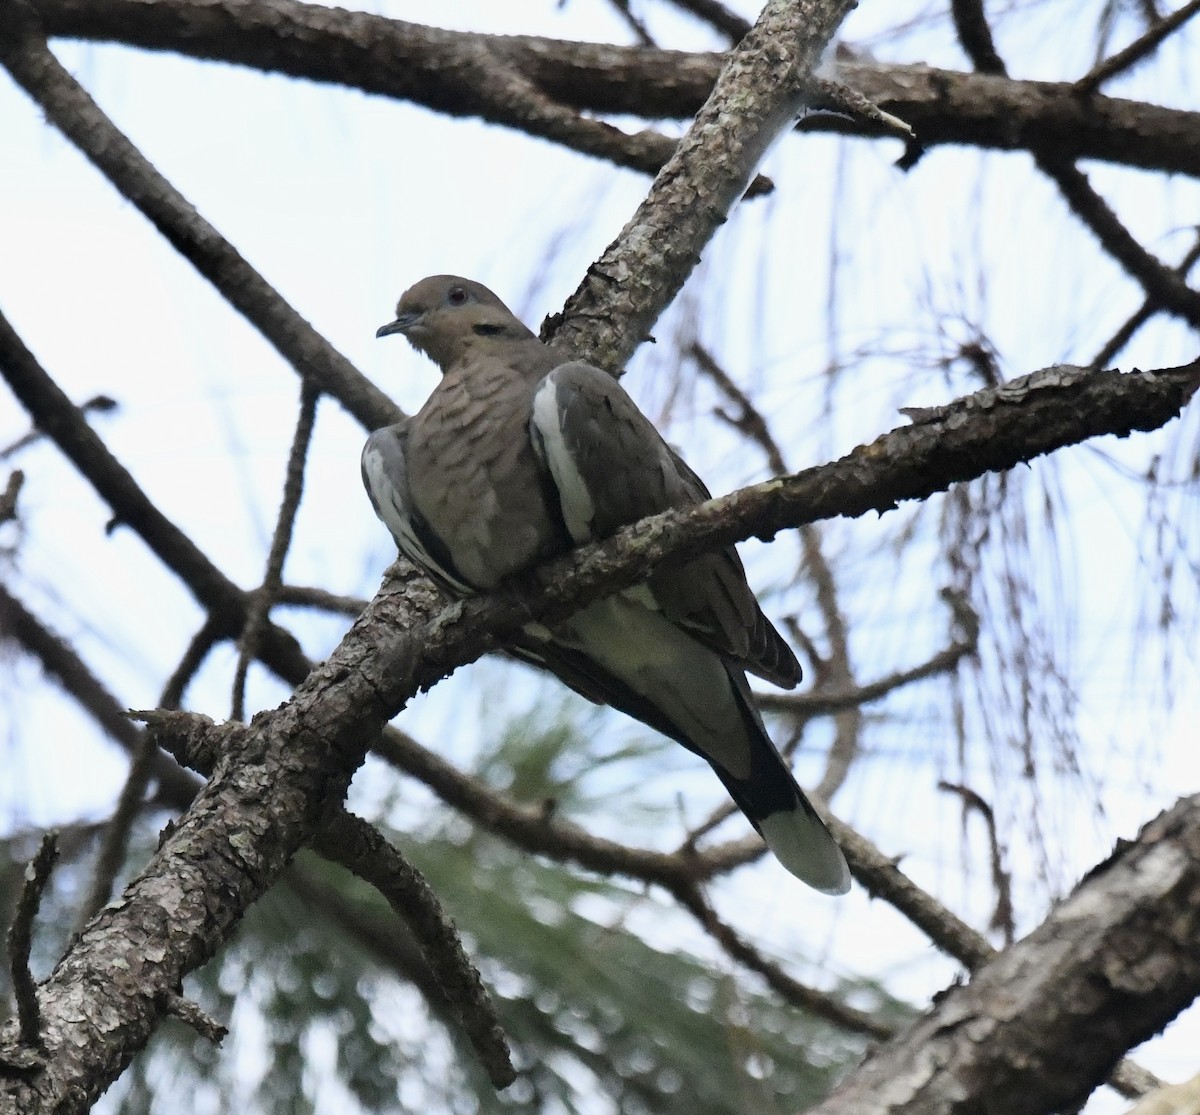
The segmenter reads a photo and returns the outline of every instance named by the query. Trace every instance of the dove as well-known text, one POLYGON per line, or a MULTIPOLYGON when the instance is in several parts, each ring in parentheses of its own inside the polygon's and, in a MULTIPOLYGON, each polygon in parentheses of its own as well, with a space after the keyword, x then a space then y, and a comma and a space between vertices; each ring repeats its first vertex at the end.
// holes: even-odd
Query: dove
MULTIPOLYGON (((437 365, 443 376, 417 415, 371 433, 362 453, 362 477, 372 504, 401 551, 454 598, 485 592, 515 575, 657 512, 707 501, 710 492, 610 374, 543 344, 488 287, 460 276, 440 275, 422 279, 400 297, 394 320, 377 330, 378 338, 399 333, 437 365)), ((733 547, 655 572, 646 581, 596 601, 551 627, 530 622, 509 648, 512 653, 551 672, 581 696, 624 712, 704 758, 784 868, 820 892, 836 895, 849 890, 850 876, 844 857, 768 735, 746 679, 747 670, 780 687, 793 688, 801 678, 800 664, 756 600, 733 547)))

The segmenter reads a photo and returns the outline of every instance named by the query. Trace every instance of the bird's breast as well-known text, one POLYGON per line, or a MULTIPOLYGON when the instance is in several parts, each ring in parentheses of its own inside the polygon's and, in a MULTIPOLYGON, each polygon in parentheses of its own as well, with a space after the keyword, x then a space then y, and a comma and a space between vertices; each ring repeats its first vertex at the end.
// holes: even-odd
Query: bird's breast
POLYGON ((407 455, 413 504, 446 548, 460 574, 477 589, 489 589, 513 573, 536 564, 565 549, 548 505, 528 429, 533 392, 503 375, 490 377, 485 382, 459 381, 447 375, 431 399, 411 423, 407 455))

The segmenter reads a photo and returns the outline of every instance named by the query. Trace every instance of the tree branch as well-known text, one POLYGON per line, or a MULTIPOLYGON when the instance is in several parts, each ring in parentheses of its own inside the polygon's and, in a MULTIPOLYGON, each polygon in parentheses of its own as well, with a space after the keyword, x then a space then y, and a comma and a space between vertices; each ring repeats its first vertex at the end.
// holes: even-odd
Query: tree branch
POLYGON ((995 47, 990 27, 987 20, 983 0, 951 0, 951 13, 960 44, 977 71, 991 74, 1006 75, 1006 68, 995 47))
MULTIPOLYGON (((135 531, 160 561, 177 575, 209 615, 208 634, 214 637, 234 637, 245 623, 250 596, 219 572, 203 551, 154 505, 124 466, 115 459, 82 414, 35 359, 0 312, 0 373, 33 419, 111 507, 117 519, 135 531)), ((262 646, 262 657, 272 669, 295 682, 307 672, 308 664, 294 638, 276 625, 268 623, 262 646)))
POLYGON ((241 256, 154 167, 100 109, 82 86, 61 66, 50 51, 34 13, 25 0, 0 0, 0 62, 43 110, 46 115, 150 222, 276 349, 300 374, 334 397, 363 424, 372 429, 398 420, 399 409, 304 319, 241 256))
MULTIPOLYGON (((724 62, 724 55, 561 41, 543 38, 475 35, 285 0, 35 0, 37 9, 51 35, 112 41, 348 86, 416 103, 451 116, 477 115, 479 110, 439 73, 438 60, 459 41, 479 41, 560 105, 587 112, 681 119, 691 118, 709 94, 724 62)), ((950 143, 1006 150, 1055 149, 1071 159, 1099 159, 1135 167, 1200 177, 1200 114, 1123 99, 1079 96, 1073 83, 1018 81, 990 74, 971 74, 931 67, 858 61, 839 63, 838 75, 876 104, 914 127, 924 148, 950 143)), ((866 122, 819 116, 803 120, 800 128, 879 138, 880 131, 866 122)))
POLYGON ((1085 174, 1057 152, 1041 152, 1036 155, 1037 166, 1055 182, 1073 212, 1090 229, 1102 246, 1144 290, 1148 298, 1196 328, 1200 328, 1200 293, 1189 286, 1184 278, 1147 251, 1126 228, 1108 204, 1092 187, 1085 174))
POLYGON ((291 543, 295 519, 303 492, 305 464, 315 422, 319 393, 314 385, 305 381, 301 388, 299 413, 286 468, 282 499, 261 585, 250 596, 248 611, 241 633, 239 655, 233 683, 231 719, 244 720, 245 685, 250 663, 257 657, 259 646, 282 581, 283 566, 291 543))
POLYGON ((1104 83, 1132 68, 1149 56, 1166 38, 1200 11, 1200 0, 1190 0, 1185 5, 1155 23, 1140 37, 1124 49, 1103 60, 1088 73, 1074 83, 1075 92, 1084 95, 1092 94, 1104 83))
MULTIPOLYGON (((49 876, 58 855, 57 834, 49 832, 43 838, 38 851, 27 867, 7 939, 11 980, 17 1008, 17 1045, 22 1049, 39 1053, 43 1050, 41 1031, 41 1014, 34 980, 29 966, 32 941, 32 929, 49 876)), ((0 1051, 0 1065, 19 1063, 4 1055, 10 1051, 0 1051)))
POLYGON ((731 958, 760 975, 785 1002, 850 1031, 867 1035, 878 1040, 890 1038, 894 1032, 894 1026, 842 1002, 833 996, 816 990, 800 983, 747 942, 730 926, 722 921, 696 885, 684 885, 673 890, 672 894, 695 918, 703 928, 731 958))
POLYGON ((617 375, 692 271, 711 238, 745 192, 770 144, 791 125, 809 96, 809 77, 823 50, 853 4, 851 0, 768 0, 753 28, 729 54, 710 95, 640 205, 615 240, 592 266, 560 314, 550 316, 543 327, 543 337, 617 375))
POLYGON ((1191 797, 1145 826, 1136 841, 1122 845, 1110 860, 1093 870, 1066 901, 1059 904, 1040 927, 976 972, 968 985, 951 988, 922 1018, 872 1056, 809 1115, 875 1115, 915 1111, 935 1115, 985 1110, 990 1115, 1026 1115, 1071 1109, 1103 1081, 1124 1052, 1157 1032, 1200 993, 1200 797, 1191 797))

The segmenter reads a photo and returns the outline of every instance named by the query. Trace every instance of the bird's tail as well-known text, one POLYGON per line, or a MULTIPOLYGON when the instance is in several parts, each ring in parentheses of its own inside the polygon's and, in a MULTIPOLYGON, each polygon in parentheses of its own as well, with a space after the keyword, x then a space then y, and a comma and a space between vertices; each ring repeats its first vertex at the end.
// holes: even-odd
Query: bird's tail
POLYGON ((777 859, 789 872, 819 891, 833 895, 846 894, 850 885, 850 873, 841 850, 812 805, 796 783, 790 769, 771 740, 753 703, 749 688, 741 671, 731 667, 729 673, 753 746, 750 774, 745 778, 736 778, 716 763, 711 764, 734 801, 762 836, 777 859))

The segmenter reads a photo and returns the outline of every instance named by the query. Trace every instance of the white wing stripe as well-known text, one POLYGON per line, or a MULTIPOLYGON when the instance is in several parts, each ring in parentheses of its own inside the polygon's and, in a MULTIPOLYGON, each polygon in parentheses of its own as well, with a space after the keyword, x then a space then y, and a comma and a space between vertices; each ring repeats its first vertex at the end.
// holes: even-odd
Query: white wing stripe
POLYGON ((580 544, 591 540, 594 505, 591 494, 572 457, 565 440, 561 424, 555 379, 553 371, 535 392, 533 410, 533 423, 541 436, 547 464, 558 493, 563 519, 574 542, 580 544))

